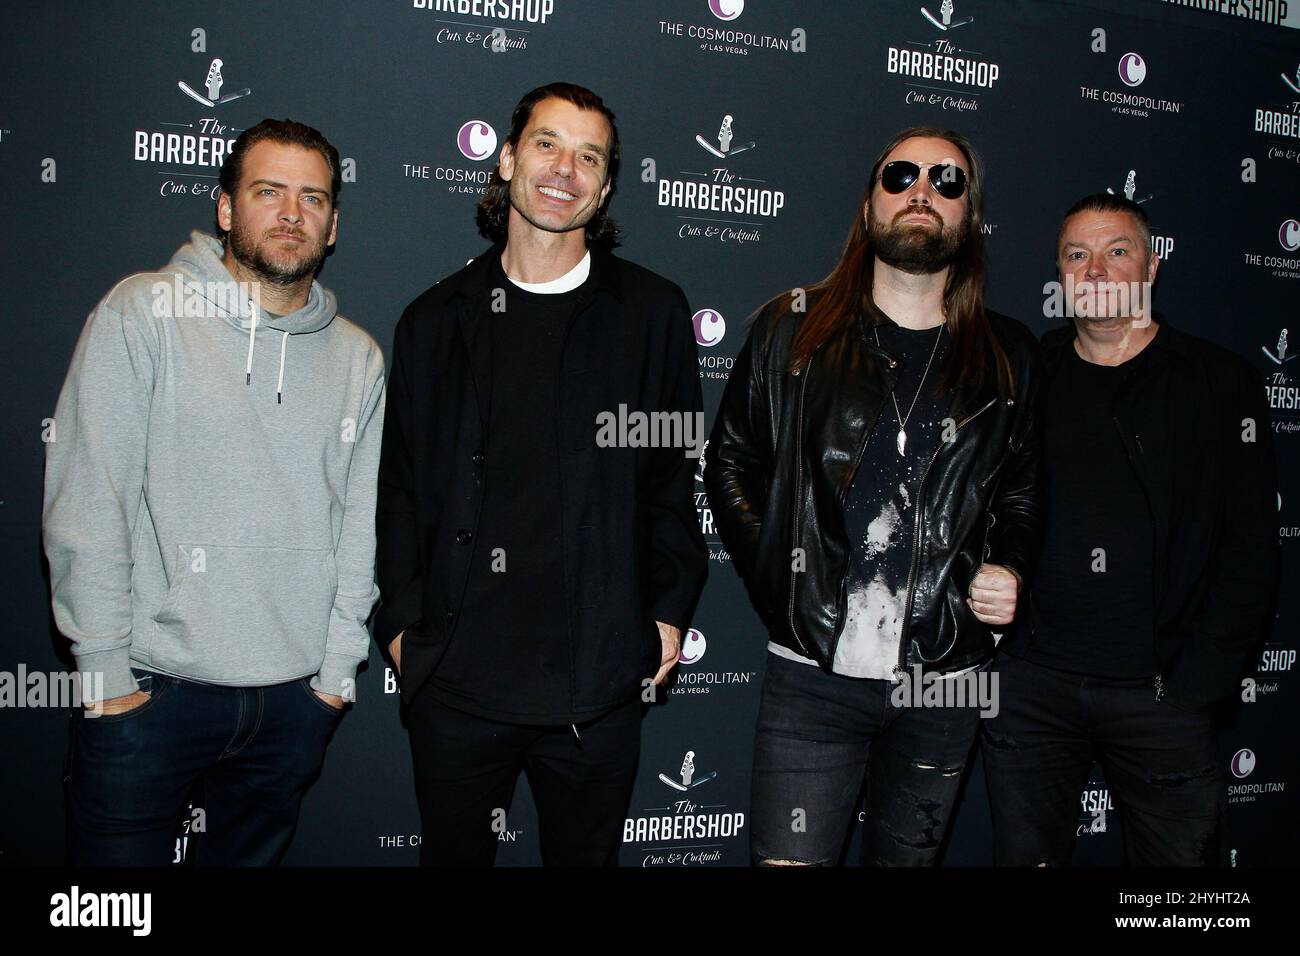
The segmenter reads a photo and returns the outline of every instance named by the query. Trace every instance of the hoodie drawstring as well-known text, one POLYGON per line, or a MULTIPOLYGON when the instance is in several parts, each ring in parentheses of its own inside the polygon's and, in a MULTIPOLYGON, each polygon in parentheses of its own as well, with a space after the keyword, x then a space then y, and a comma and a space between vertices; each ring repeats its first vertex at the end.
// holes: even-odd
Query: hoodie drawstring
POLYGON ((255 333, 258 320, 258 312, 255 304, 252 300, 248 300, 251 311, 251 322, 249 332, 249 341, 247 354, 246 371, 246 386, 251 384, 251 373, 254 351, 255 333))
MULTIPOLYGON (((258 312, 256 304, 252 300, 248 300, 251 312, 251 322, 249 328, 249 340, 246 365, 246 385, 251 385, 251 374, 255 343, 255 334, 258 322, 258 312)), ((282 333, 282 339, 279 362, 279 370, 277 382, 277 404, 282 404, 283 383, 287 343, 290 333, 286 331, 282 333)))
POLYGON ((288 340, 290 333, 286 331, 282 335, 282 343, 280 352, 279 369, 279 373, 277 381, 277 404, 282 404, 282 389, 284 374, 286 349, 288 340))

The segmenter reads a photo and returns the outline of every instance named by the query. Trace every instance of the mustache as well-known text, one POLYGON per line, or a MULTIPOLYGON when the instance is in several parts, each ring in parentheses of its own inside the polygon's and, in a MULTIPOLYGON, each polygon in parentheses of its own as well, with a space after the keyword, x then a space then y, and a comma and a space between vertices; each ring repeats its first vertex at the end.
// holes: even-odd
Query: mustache
POLYGON ((300 239, 306 240, 308 237, 301 229, 281 227, 266 231, 263 238, 271 238, 277 236, 289 236, 300 239))
POLYGON ((894 218, 893 224, 897 224, 904 218, 920 215, 926 216, 932 219, 942 227, 945 223, 941 215, 931 208, 917 206, 900 211, 894 218))

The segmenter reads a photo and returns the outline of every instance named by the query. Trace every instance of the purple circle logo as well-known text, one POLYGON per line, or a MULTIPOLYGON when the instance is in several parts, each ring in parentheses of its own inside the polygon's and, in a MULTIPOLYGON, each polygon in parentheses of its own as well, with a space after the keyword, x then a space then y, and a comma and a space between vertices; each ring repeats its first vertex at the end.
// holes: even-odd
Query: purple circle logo
POLYGON ((1146 79, 1147 67, 1144 59, 1139 53, 1129 52, 1120 58, 1118 70, 1121 79, 1129 88, 1138 86, 1146 79))
POLYGON ((457 135, 457 144, 461 152, 467 158, 479 162, 489 157, 495 152, 497 145, 497 136, 491 125, 481 120, 471 120, 461 126, 457 135))
POLYGON ((1249 776, 1255 768, 1256 762, 1256 756, 1252 750, 1243 748, 1235 753, 1231 762, 1231 770, 1234 776, 1240 779, 1249 776))
POLYGON ((693 318, 694 332, 697 344, 703 347, 712 347, 721 342, 725 334, 726 328, 725 320, 721 314, 712 309, 701 309, 694 314, 693 318))
POLYGON ((714 16, 721 20, 728 21, 737 19, 744 10, 744 0, 709 0, 708 5, 714 16))
POLYGON ((704 635, 698 629, 690 628, 684 637, 679 655, 679 662, 683 664, 692 664, 701 660, 705 653, 707 645, 704 635))
POLYGON ((1279 243, 1287 252, 1294 252, 1300 249, 1300 222, 1294 219, 1290 219, 1281 224, 1278 234, 1279 243))

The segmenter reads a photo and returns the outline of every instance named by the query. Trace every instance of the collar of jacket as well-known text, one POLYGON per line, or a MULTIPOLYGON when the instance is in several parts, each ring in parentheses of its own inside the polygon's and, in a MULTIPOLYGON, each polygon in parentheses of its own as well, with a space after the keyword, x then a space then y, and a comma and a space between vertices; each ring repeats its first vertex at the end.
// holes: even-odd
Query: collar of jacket
MULTIPOLYGON (((460 297, 472 300, 491 293, 494 287, 493 274, 493 265, 500 260, 505 248, 505 243, 499 243, 490 247, 465 268, 462 280, 452 298, 460 297)), ((623 290, 615 259, 611 252, 601 247, 591 246, 591 272, 588 280, 592 292, 607 291, 621 302, 623 298, 623 290)))
MULTIPOLYGON (((1159 333, 1144 351, 1155 350, 1153 354, 1172 356, 1185 359, 1191 356, 1190 343, 1187 337, 1170 325, 1165 317, 1157 312, 1156 319, 1160 327, 1159 333)), ((1077 334, 1075 325, 1071 322, 1066 325, 1054 328, 1043 334, 1041 339, 1046 363, 1049 369, 1055 370, 1065 354, 1065 347, 1072 347, 1077 334)))

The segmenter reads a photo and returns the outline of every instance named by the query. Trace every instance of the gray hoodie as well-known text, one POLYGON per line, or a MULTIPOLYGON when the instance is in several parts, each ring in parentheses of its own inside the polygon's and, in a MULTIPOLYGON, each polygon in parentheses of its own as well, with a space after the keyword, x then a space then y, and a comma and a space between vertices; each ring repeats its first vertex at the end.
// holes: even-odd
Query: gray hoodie
POLYGON ((47 441, 43 526, 56 624, 71 641, 79 672, 102 672, 106 699, 135 691, 131 665, 201 682, 241 686, 273 684, 313 675, 314 689, 351 698, 357 665, 369 655, 366 621, 378 595, 374 574, 376 481, 384 408, 383 356, 370 335, 337 314, 334 295, 314 281, 305 307, 285 317, 261 315, 221 262, 222 246, 197 230, 163 271, 131 275, 116 285, 92 312, 77 344, 47 441))

